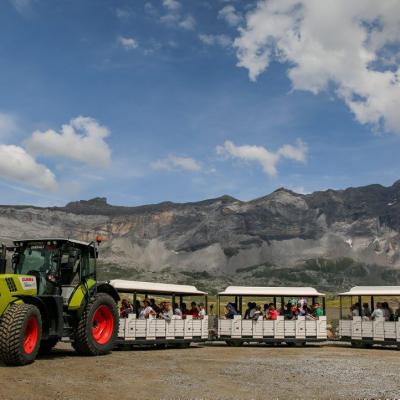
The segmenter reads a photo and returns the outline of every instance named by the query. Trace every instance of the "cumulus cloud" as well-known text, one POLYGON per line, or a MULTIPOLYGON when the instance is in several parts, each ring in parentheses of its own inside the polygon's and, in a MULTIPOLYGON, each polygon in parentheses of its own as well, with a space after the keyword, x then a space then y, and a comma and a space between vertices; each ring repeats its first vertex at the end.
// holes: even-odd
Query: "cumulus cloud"
POLYGON ((239 25, 242 20, 242 16, 238 13, 233 5, 229 4, 224 7, 220 10, 218 14, 218 18, 223 20, 227 22, 229 25, 233 27, 239 25))
POLYGON ((127 37, 119 36, 117 39, 118 43, 127 50, 131 50, 136 48, 138 47, 138 43, 136 39, 132 37, 127 37))
POLYGON ((35 131, 32 135, 26 142, 26 148, 31 155, 38 156, 61 157, 81 162, 96 167, 108 167, 111 163, 111 150, 105 140, 109 135, 109 131, 106 127, 99 124, 95 119, 87 117, 80 116, 71 120, 68 124, 62 125, 60 132, 57 132, 51 129, 46 131, 35 131))
POLYGON ((158 160, 151 164, 151 167, 156 170, 183 170, 193 172, 201 172, 202 168, 201 164, 196 160, 190 157, 181 157, 173 155, 170 155, 166 158, 158 160))
POLYGON ((225 141, 223 145, 216 148, 217 154, 232 158, 236 158, 245 161, 252 162, 256 162, 261 165, 264 172, 268 175, 273 177, 277 175, 277 164, 284 158, 300 162, 306 162, 307 148, 305 143, 299 139, 298 140, 295 146, 288 144, 286 144, 280 148, 275 152, 269 150, 263 146, 247 145, 237 146, 231 141, 225 141))
POLYGON ((239 28, 240 34, 233 43, 237 50, 238 66, 248 69, 250 79, 254 81, 266 70, 272 60, 285 64, 294 90, 306 90, 315 94, 333 87, 337 96, 344 101, 360 123, 373 125, 387 131, 400 133, 400 72, 399 55, 400 33, 400 2, 396 0, 377 1, 373 0, 324 0, 260 0, 255 9, 247 14, 245 28, 239 28))
POLYGON ((232 41, 230 37, 224 34, 212 35, 214 34, 199 34, 198 38, 199 37, 200 41, 209 46, 217 45, 223 47, 230 47, 232 43, 232 41))
POLYGON ((57 184, 54 174, 45 166, 36 162, 34 158, 21 147, 13 145, 0 145, 0 176, 4 178, 8 179, 41 189, 48 189, 52 190, 56 188, 57 184))

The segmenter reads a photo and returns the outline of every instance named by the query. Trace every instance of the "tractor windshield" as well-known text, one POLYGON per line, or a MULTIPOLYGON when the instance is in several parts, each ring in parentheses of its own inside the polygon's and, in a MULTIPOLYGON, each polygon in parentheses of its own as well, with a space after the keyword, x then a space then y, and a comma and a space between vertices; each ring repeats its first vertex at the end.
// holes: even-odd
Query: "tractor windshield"
POLYGON ((15 265, 15 273, 20 274, 44 273, 57 270, 58 256, 57 258, 58 251, 55 247, 49 246, 35 246, 37 245, 25 248, 22 252, 18 254, 15 265))

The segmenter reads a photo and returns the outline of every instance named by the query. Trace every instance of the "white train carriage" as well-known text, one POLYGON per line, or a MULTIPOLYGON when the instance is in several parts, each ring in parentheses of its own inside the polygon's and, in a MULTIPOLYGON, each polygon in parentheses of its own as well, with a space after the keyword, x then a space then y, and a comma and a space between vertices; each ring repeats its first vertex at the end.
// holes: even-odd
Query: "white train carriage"
MULTIPOLYGON (((170 321, 150 316, 145 319, 138 319, 136 313, 129 313, 126 318, 120 318, 120 321, 117 345, 153 345, 164 344, 168 345, 179 344, 187 346, 192 342, 201 342, 208 340, 208 316, 201 319, 194 319, 190 314, 184 317, 173 315, 170 321)), ((191 300, 200 298, 205 305, 207 311, 207 293, 199 290, 195 286, 144 282, 125 280, 113 280, 109 283, 118 291, 122 298, 130 297, 132 304, 136 304, 136 300, 142 300, 147 297, 168 299, 172 306, 176 303, 181 307, 185 297, 191 300)))
POLYGON ((396 313, 392 312, 389 318, 383 316, 383 312, 379 311, 374 313, 375 310, 380 309, 383 302, 387 302, 390 308, 399 306, 400 294, 400 286, 357 286, 352 288, 347 292, 339 293, 340 302, 339 335, 341 341, 350 341, 353 346, 363 346, 368 347, 374 344, 387 345, 396 345, 400 348, 400 322, 396 313))
POLYGON ((323 341, 327 340, 327 326, 325 308, 325 295, 310 287, 249 287, 231 286, 218 294, 217 302, 218 322, 218 338, 225 341, 231 345, 239 345, 243 343, 259 342, 270 343, 285 343, 290 344, 323 341), (324 316, 321 316, 317 319, 312 319, 308 317, 302 316, 289 320, 281 315, 275 320, 266 320, 261 317, 257 320, 243 319, 243 302, 254 300, 265 302, 272 302, 278 310, 282 309, 289 300, 298 299, 306 299, 309 305, 318 303, 322 305, 324 316), (226 304, 231 300, 234 304, 238 314, 231 319, 221 317, 221 306, 226 304))

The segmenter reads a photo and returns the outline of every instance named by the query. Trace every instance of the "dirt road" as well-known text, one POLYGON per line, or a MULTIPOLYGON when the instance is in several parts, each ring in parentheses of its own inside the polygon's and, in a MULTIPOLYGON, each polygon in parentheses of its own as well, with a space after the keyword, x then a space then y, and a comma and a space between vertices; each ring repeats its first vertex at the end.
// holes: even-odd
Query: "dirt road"
POLYGON ((0 364, 0 400, 59 399, 111 400, 150 399, 297 399, 400 398, 400 351, 384 349, 355 349, 339 346, 310 346, 305 348, 271 347, 264 346, 233 348, 222 345, 199 346, 183 349, 116 351, 106 357, 88 358, 77 356, 66 344, 60 344, 51 356, 37 360, 34 364, 21 368, 10 368, 0 364))

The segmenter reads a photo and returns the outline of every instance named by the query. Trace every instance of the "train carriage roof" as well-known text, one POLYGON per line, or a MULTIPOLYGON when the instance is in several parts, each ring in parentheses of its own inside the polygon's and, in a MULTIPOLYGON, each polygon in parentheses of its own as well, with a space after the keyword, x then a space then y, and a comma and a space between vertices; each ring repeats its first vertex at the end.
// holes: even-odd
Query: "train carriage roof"
POLYGON ((110 284, 118 291, 125 293, 150 293, 186 295, 205 295, 208 293, 198 290, 195 286, 187 285, 168 284, 162 283, 144 282, 140 281, 122 280, 119 279, 110 281, 110 284))
POLYGON ((320 296, 325 296, 324 294, 319 292, 315 289, 311 287, 255 287, 233 286, 228 286, 224 291, 219 293, 219 295, 230 295, 237 296, 235 295, 248 296, 303 296, 307 297, 320 296))
POLYGON ((340 296, 378 296, 383 295, 381 296, 394 295, 400 295, 400 286, 356 286, 351 288, 348 292, 339 293, 340 296))

